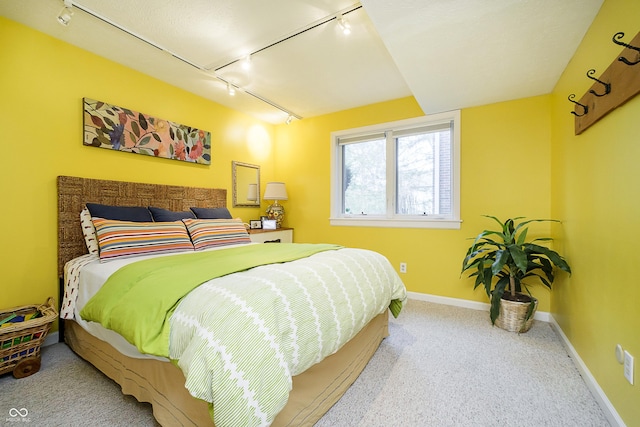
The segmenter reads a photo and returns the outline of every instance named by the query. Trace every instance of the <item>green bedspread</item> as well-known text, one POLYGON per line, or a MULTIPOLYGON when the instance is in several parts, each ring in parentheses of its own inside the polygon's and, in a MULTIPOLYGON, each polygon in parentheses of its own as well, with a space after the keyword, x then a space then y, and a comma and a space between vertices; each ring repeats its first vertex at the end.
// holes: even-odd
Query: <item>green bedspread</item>
POLYGON ((169 357, 169 319, 180 299, 196 287, 211 279, 265 264, 290 261, 311 255, 321 251, 337 249, 341 246, 314 244, 281 244, 268 246, 251 245, 229 248, 223 250, 188 253, 178 255, 148 259, 130 264, 120 269, 110 277, 100 290, 85 306, 80 314, 83 319, 100 323, 106 328, 115 330, 138 348, 141 353, 169 357))
POLYGON ((81 312, 81 316, 118 332, 144 352, 167 357, 175 361, 186 377, 185 386, 193 396, 214 404, 213 418, 217 427, 269 425, 286 403, 292 382, 291 378, 335 352, 375 316, 389 307, 396 317, 406 297, 404 286, 386 258, 372 251, 342 248, 332 245, 279 244, 275 245, 252 245, 209 252, 171 256, 136 262, 117 271, 81 312))

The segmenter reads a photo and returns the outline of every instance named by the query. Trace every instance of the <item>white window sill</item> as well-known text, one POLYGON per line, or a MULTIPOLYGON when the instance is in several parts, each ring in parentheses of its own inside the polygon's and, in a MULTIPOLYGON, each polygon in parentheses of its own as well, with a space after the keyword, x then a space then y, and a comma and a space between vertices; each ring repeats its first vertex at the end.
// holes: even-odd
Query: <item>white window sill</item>
POLYGON ((401 219, 371 218, 366 218, 360 216, 347 218, 343 217, 339 218, 330 218, 330 225, 335 226, 377 227, 396 228, 422 228, 445 229, 460 229, 462 221, 451 219, 425 219, 421 218, 401 219))

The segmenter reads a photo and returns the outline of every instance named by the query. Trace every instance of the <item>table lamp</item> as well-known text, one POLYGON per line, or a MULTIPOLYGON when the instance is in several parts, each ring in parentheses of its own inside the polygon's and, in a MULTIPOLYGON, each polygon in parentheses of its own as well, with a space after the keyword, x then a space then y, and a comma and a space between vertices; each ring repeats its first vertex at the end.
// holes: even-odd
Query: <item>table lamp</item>
POLYGON ((266 212, 269 219, 276 219, 276 228, 281 228, 281 227, 285 212, 283 206, 277 202, 281 200, 289 200, 284 182, 267 182, 263 198, 266 200, 272 200, 275 202, 267 208, 266 212))

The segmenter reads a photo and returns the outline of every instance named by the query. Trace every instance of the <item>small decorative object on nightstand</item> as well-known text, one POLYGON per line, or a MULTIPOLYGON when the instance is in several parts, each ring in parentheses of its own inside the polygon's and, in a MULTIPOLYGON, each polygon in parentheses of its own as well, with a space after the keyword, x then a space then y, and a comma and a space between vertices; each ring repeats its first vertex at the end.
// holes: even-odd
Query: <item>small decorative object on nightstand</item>
POLYGON ((277 221, 274 219, 266 219, 262 221, 262 228, 266 230, 274 230, 279 227, 277 227, 277 221))
POLYGON ((283 206, 278 203, 279 200, 289 200, 284 182, 269 182, 266 186, 263 198, 266 200, 274 200, 275 202, 267 208, 266 212, 269 219, 276 219, 277 228, 281 228, 285 212, 283 206))

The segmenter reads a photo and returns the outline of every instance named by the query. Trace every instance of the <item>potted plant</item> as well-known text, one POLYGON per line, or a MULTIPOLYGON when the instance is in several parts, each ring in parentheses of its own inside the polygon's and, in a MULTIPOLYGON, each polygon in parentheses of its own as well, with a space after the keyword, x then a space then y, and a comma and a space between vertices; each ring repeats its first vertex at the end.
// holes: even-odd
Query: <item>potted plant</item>
POLYGON ((535 243, 553 240, 547 237, 537 238, 527 242, 528 224, 535 222, 560 222, 556 220, 538 219, 525 220, 521 217, 508 219, 503 223, 496 217, 484 215, 500 224, 499 230, 484 230, 475 239, 472 245, 468 250, 463 262, 461 274, 468 272, 470 278, 475 276, 474 290, 482 284, 490 300, 490 319, 493 324, 510 331, 525 332, 530 328, 537 305, 537 300, 531 294, 527 287, 535 282, 540 282, 550 289, 554 278, 554 266, 570 274, 571 270, 565 259, 552 249, 535 243))

